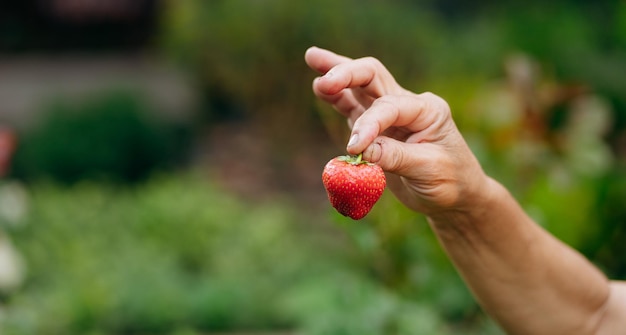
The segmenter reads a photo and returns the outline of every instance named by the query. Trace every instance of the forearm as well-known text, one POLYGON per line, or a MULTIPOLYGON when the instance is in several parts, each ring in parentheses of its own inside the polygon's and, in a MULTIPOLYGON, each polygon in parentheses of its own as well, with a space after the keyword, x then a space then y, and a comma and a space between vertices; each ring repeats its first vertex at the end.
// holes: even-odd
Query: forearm
POLYGON ((435 215, 429 218, 432 226, 445 249, 481 305, 491 315, 511 334, 591 334, 595 332, 602 316, 603 307, 609 296, 608 280, 597 269, 578 253, 553 237, 532 221, 508 192, 498 183, 489 178, 487 192, 480 196, 477 206, 468 211, 435 215))

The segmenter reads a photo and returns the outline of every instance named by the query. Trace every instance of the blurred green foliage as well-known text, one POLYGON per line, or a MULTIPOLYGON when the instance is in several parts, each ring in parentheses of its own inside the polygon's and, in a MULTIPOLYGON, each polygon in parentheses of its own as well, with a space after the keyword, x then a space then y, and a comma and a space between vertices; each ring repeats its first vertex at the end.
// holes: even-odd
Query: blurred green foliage
POLYGON ((3 334, 75 334, 99 331, 114 334, 149 333, 166 333, 185 327, 216 331, 242 328, 261 329, 279 326, 287 322, 278 315, 275 296, 281 287, 289 287, 302 268, 316 266, 305 259, 316 253, 309 253, 289 224, 295 218, 288 208, 273 204, 254 205, 240 202, 235 198, 224 194, 209 183, 197 177, 181 178, 157 178, 137 189, 111 187, 104 184, 82 183, 70 188, 42 184, 32 190, 31 210, 23 229, 16 230, 14 236, 29 265, 29 277, 24 292, 14 297, 10 311, 5 317, 3 334))
POLYGON ((375 56, 385 63, 403 86, 416 91, 433 90, 451 100, 460 114, 468 114, 456 102, 465 100, 480 86, 503 75, 503 63, 510 54, 521 52, 535 58, 559 79, 582 83, 601 91, 623 108, 626 94, 621 75, 626 69, 623 59, 626 44, 618 29, 624 20, 623 1, 604 1, 600 4, 561 0, 547 3, 536 1, 498 3, 485 1, 466 6, 460 1, 356 1, 352 0, 338 1, 293 2, 277 0, 259 2, 250 0, 214 1, 183 0, 166 2, 160 42, 166 53, 175 57, 196 76, 209 101, 205 112, 210 120, 226 117, 236 111, 255 120, 268 129, 268 137, 288 137, 291 143, 310 131, 317 132, 319 122, 310 91, 305 90, 314 75, 302 62, 304 50, 313 44, 353 57, 375 56))
POLYGON ((164 122, 151 114, 148 105, 138 95, 123 91, 110 91, 92 95, 83 101, 59 98, 44 106, 45 117, 34 127, 23 131, 19 136, 18 150, 15 155, 13 167, 13 175, 18 178, 30 181, 47 178, 68 183, 76 182, 85 179, 99 179, 120 182, 132 182, 144 179, 155 170, 170 168, 185 158, 188 133, 184 126, 164 122))
MULTIPOLYGON (((277 199, 254 203, 230 195, 197 174, 155 177, 146 183, 130 188, 90 182, 83 182, 70 187, 42 183, 30 189, 30 212, 21 225, 10 232, 28 265, 28 278, 21 291, 12 296, 0 322, 0 332, 9 335, 36 334, 168 334, 183 331, 205 332, 255 330, 301 331, 305 334, 372 334, 395 333, 428 334, 454 334, 453 326, 446 323, 441 312, 459 310, 458 305, 472 304, 459 283, 442 282, 437 269, 431 266, 441 255, 434 255, 429 241, 410 253, 424 262, 414 265, 414 276, 437 290, 424 290, 415 301, 381 285, 355 259, 366 262, 366 258, 343 246, 345 235, 333 225, 328 227, 333 233, 319 227, 321 215, 305 213, 288 200, 277 199)), ((476 319, 466 333, 485 334, 491 325, 475 314, 476 319)), ((360 223, 343 222, 353 229, 364 229, 360 223)))

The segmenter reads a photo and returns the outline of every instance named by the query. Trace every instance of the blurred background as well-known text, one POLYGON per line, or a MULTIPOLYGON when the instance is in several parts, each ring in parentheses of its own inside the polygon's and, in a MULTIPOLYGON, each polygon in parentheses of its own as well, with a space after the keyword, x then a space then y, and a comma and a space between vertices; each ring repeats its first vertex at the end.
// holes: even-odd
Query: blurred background
POLYGON ((482 313, 441 250, 422 216, 406 210, 387 192, 367 218, 357 223, 340 216, 329 206, 320 178, 323 165, 332 157, 343 153, 348 133, 345 121, 315 99, 309 86, 316 75, 303 63, 304 50, 314 44, 352 57, 375 56, 388 66, 401 85, 416 92, 433 91, 449 101, 458 125, 487 172, 508 187, 537 222, 587 256, 613 279, 626 279, 626 35, 626 3, 622 1, 491 1, 325 0, 302 2, 283 0, 108 0, 1 1, 0 7, 0 333, 10 335, 45 334, 415 334, 501 334, 500 330, 482 313))

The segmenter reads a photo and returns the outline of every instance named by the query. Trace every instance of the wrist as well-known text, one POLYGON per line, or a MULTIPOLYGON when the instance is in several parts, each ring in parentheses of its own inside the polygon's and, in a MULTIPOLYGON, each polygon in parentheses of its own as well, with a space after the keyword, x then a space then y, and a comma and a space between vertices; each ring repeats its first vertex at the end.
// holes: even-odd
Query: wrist
POLYGON ((475 187, 473 191, 469 191, 465 196, 467 200, 460 205, 453 208, 439 211, 428 215, 428 219, 432 227, 437 231, 446 235, 453 234, 467 235, 475 233, 495 215, 504 207, 503 204, 510 196, 507 190, 499 183, 490 177, 485 175, 479 182, 479 186, 475 187))

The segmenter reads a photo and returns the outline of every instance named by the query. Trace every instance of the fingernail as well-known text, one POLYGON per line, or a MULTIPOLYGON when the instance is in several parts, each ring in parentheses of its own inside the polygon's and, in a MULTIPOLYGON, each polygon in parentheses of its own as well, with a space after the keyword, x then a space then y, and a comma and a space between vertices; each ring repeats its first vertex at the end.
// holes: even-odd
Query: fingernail
POLYGON ((347 146, 348 147, 350 147, 354 145, 358 142, 359 137, 358 134, 353 134, 350 138, 348 143, 347 146))
POLYGON ((324 74, 325 79, 326 78, 330 78, 334 75, 332 70, 330 70, 324 74))

